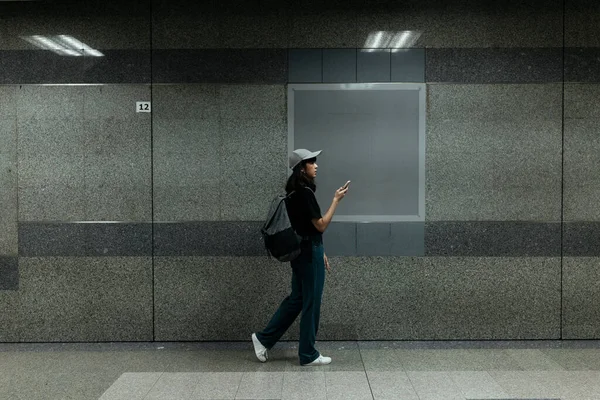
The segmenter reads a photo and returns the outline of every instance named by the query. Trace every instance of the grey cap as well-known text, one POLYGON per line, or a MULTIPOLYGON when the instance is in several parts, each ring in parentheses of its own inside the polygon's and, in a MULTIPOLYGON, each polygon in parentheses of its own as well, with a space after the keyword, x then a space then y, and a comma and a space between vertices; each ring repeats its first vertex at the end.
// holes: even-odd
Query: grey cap
POLYGON ((289 157, 289 167, 292 169, 298 165, 301 161, 306 160, 317 157, 323 150, 319 150, 315 152, 312 152, 306 149, 295 149, 289 157))

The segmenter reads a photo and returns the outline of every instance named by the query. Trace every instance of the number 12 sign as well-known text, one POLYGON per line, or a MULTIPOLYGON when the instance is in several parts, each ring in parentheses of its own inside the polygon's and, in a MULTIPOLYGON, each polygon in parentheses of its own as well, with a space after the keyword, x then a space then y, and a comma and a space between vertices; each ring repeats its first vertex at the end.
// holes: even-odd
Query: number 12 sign
POLYGON ((151 103, 149 102, 136 102, 136 112, 151 112, 151 103))

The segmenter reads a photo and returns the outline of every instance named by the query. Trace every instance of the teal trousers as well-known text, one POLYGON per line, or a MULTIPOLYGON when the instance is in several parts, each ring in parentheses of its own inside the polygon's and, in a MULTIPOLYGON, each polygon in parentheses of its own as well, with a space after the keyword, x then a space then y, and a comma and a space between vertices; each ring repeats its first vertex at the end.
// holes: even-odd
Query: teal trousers
POLYGON ((257 338, 266 348, 271 349, 284 334, 301 312, 299 347, 299 358, 300 364, 307 364, 317 359, 320 354, 315 348, 316 335, 318 331, 321 305, 325 278, 324 252, 322 243, 319 237, 311 241, 303 242, 301 253, 296 259, 291 262, 292 272, 292 287, 291 294, 285 298, 264 330, 256 333, 257 338))

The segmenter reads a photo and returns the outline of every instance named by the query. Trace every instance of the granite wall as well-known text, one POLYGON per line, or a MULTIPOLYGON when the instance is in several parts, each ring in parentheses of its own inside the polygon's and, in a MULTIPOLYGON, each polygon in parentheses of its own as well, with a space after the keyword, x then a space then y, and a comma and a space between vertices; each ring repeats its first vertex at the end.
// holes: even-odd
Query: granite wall
MULTIPOLYGON (((327 278, 319 339, 599 339, 600 183, 597 173, 600 161, 600 49, 600 6, 590 0, 564 0, 486 3, 473 1, 310 1, 143 1, 70 3, 0 2, 0 342, 97 341, 248 340, 250 332, 261 329, 289 290, 290 268, 266 258, 257 229, 265 214, 265 200, 280 191, 286 176, 287 122, 287 83, 333 82, 345 71, 343 82, 419 82, 427 84, 426 221, 402 240, 415 240, 414 253, 396 254, 393 246, 397 225, 332 226, 325 242, 334 270, 327 278), (398 53, 385 44, 367 60, 362 52, 370 33, 410 31, 414 39, 398 53), (38 36, 70 35, 80 41, 78 56, 41 49, 38 36), (135 113, 137 101, 152 101, 152 113, 135 113)), ((284 338, 297 338, 296 324, 284 338)))

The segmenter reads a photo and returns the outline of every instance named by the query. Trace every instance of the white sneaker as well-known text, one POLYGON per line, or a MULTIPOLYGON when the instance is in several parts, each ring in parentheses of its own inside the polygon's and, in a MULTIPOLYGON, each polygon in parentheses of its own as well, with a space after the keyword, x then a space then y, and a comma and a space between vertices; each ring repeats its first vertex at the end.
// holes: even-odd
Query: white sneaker
POLYGON ((319 356, 317 359, 310 363, 306 364, 303 365, 306 366, 312 366, 327 365, 331 363, 332 361, 333 360, 329 357, 324 357, 326 356, 319 355, 319 356))
POLYGON ((263 363, 267 361, 268 357, 267 348, 264 346, 262 344, 258 339, 255 333, 253 333, 252 336, 252 340, 254 347, 255 354, 259 361, 263 362, 263 363))

